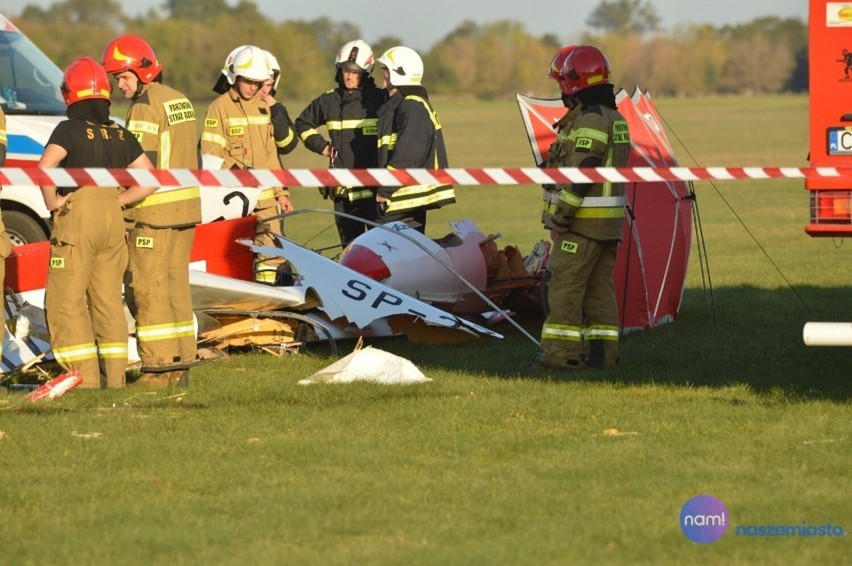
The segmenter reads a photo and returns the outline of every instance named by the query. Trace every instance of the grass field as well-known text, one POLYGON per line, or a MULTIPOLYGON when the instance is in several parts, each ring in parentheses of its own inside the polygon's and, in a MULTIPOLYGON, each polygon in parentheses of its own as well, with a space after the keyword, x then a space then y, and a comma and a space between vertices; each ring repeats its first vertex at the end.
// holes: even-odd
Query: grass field
MULTIPOLYGON (((801 328, 807 320, 852 321, 852 248, 845 242, 806 237, 807 195, 800 181, 698 183, 697 190, 714 290, 716 318, 708 309, 695 247, 679 320, 655 330, 625 337, 620 368, 581 374, 569 381, 521 378, 516 369, 535 347, 508 324, 499 328, 507 338, 438 349, 390 339, 373 345, 409 358, 434 381, 420 386, 298 386, 296 382, 333 361, 324 345, 288 358, 246 353, 196 368, 186 395, 134 391, 73 392, 52 403, 24 407, 16 393, 0 397, 0 514, 3 534, 2 561, 9 564, 211 563, 216 564, 841 564, 852 555, 849 537, 737 537, 736 525, 852 525, 850 349, 804 347, 801 328), (720 541, 705 546, 687 540, 678 525, 681 506, 699 493, 721 498, 729 514, 729 529, 720 541)), ((807 97, 658 100, 683 166, 798 166, 807 164, 807 97)), ((452 167, 529 165, 532 161, 515 104, 437 102, 446 133, 452 167)), ((538 187, 459 187, 459 203, 429 216, 429 235, 446 234, 448 221, 468 216, 526 253, 540 237, 538 187)), ((315 248, 334 240, 331 216, 303 214, 287 220, 288 235, 315 248)), ((293 189, 297 207, 328 208, 313 189, 293 189)), ((289 167, 323 167, 322 161, 300 148, 288 161, 289 167)))

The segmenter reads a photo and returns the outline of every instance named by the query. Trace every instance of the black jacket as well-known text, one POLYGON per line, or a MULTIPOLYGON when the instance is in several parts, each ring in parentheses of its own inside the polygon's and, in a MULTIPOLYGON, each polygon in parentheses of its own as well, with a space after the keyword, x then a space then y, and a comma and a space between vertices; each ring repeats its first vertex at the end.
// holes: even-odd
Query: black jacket
POLYGON ((366 77, 359 89, 347 90, 341 86, 326 92, 315 99, 304 109, 295 122, 296 132, 307 148, 320 155, 330 142, 339 152, 333 166, 348 168, 373 168, 377 166, 376 118, 378 109, 386 101, 387 91, 377 88, 371 77, 366 77), (322 126, 327 126, 330 141, 326 140, 317 130, 322 126))
MULTIPOLYGON (((441 169, 449 167, 441 125, 424 88, 419 86, 403 86, 379 110, 378 131, 379 143, 378 166, 395 169, 412 168, 441 169)), ((452 185, 435 184, 400 187, 381 187, 378 193, 389 201, 388 213, 416 208, 438 208, 456 201, 452 185)))

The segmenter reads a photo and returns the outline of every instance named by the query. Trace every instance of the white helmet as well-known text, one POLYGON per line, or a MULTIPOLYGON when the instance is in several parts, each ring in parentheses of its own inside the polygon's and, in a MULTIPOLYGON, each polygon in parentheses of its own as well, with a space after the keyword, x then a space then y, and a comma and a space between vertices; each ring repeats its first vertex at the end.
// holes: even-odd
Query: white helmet
POLYGON ((229 72, 229 68, 233 61, 237 53, 249 45, 242 45, 235 48, 230 52, 225 61, 222 70, 222 75, 227 77, 229 72))
POLYGON ((277 90, 280 78, 281 78, 281 69, 277 58, 268 51, 264 51, 265 56, 269 67, 272 73, 274 80, 272 90, 273 96, 277 90))
POLYGON ((251 81, 264 82, 274 75, 273 74, 263 50, 255 46, 247 45, 238 50, 230 63, 227 67, 227 80, 231 85, 235 84, 237 77, 242 77, 251 81))
POLYGON ((366 42, 360 39, 349 42, 343 45, 338 52, 336 58, 336 66, 341 69, 356 72, 361 72, 370 73, 374 66, 374 58, 372 49, 366 42))
POLYGON ((217 93, 220 94, 227 92, 230 86, 229 75, 229 68, 232 63, 235 56, 239 51, 246 47, 246 45, 241 45, 231 51, 226 58, 222 69, 212 90, 217 93))
POLYGON ((389 70, 389 81, 391 86, 421 85, 424 68, 423 63, 421 58, 413 49, 402 46, 397 46, 389 49, 378 59, 378 63, 389 70))

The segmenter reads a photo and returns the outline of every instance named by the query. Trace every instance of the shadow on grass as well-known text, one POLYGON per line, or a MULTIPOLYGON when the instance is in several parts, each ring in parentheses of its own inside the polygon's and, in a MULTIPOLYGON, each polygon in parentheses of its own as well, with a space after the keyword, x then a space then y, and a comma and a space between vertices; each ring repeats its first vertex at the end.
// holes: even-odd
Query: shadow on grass
MULTIPOLYGON (((805 347, 802 336, 803 325, 810 321, 852 321, 852 299, 849 288, 796 288, 801 300, 789 289, 769 290, 748 286, 714 289, 718 323, 706 306, 704 291, 686 290, 680 316, 675 322, 647 331, 623 336, 621 344, 622 364, 613 370, 587 370, 566 375, 572 380, 635 384, 651 383, 690 387, 722 387, 744 384, 759 394, 792 400, 820 399, 844 402, 852 399, 852 348, 805 347)), ((483 339, 462 345, 436 347, 397 339, 374 342, 376 346, 406 357, 422 368, 431 368, 509 378, 521 378, 520 366, 537 347, 510 325, 504 323, 495 329, 504 334, 504 340, 483 339)), ((536 338, 542 325, 539 321, 523 321, 523 326, 536 338)))

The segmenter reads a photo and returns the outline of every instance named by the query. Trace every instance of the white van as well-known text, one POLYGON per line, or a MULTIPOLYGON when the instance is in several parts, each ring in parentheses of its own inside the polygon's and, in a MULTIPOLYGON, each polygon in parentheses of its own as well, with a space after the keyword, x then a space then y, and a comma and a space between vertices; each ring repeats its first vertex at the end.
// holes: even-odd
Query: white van
MULTIPOLYGON (((56 125, 66 118, 66 108, 60 93, 63 72, 6 18, 0 13, 0 103, 6 116, 8 143, 5 167, 35 168, 56 125)), ((44 204, 40 189, 36 186, 10 186, 0 190, 0 207, 6 229, 14 246, 46 240, 50 233, 50 215, 44 204)), ((246 216, 252 212, 261 189, 244 187, 233 188, 217 187, 205 187, 201 199, 203 223, 246 216)))
MULTIPOLYGON (((66 109, 60 94, 62 71, 6 18, 0 13, 0 103, 6 116, 8 141, 5 167, 35 167, 54 128, 65 116, 66 109)), ((14 246, 46 240, 50 231, 50 215, 44 204, 40 190, 37 186, 4 187, 0 193, 0 207, 6 229, 14 246)))

